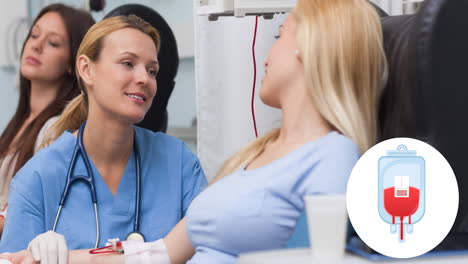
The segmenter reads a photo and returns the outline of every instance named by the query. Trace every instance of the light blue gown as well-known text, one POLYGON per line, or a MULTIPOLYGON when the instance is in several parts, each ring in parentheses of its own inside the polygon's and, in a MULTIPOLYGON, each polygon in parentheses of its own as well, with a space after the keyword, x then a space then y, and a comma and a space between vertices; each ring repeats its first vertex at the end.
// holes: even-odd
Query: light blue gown
MULTIPOLYGON (((141 195, 140 231, 149 242, 163 237, 172 229, 185 214, 188 207, 194 198, 206 185, 206 179, 197 158, 182 141, 162 133, 154 133, 146 129, 135 127, 136 137, 140 155, 142 184, 141 195)), ((0 252, 14 252, 25 249, 30 241, 38 235, 52 229, 61 195, 66 181, 67 172, 77 139, 69 132, 65 132, 50 146, 37 153, 15 176, 10 187, 8 214, 0 245, 0 252)), ((94 165, 92 164, 97 195, 101 236, 99 246, 104 246, 109 238, 119 238, 123 241, 133 229, 134 219, 136 185, 135 154, 132 152, 115 196, 111 192, 94 165)), ((56 231, 65 236, 69 249, 93 248, 96 234, 94 210, 88 185, 77 181, 71 188, 60 217, 56 231)), ((73 175, 88 175, 80 154, 73 175)))
POLYGON ((307 194, 345 193, 348 178, 354 165, 360 156, 359 151, 355 144, 348 138, 335 132, 331 132, 325 136, 317 140, 307 143, 284 157, 265 166, 251 170, 245 170, 241 169, 209 187, 194 200, 188 211, 186 220, 188 235, 195 249, 195 256, 187 263, 198 264, 224 264, 237 263, 237 257, 242 253, 253 251, 284 248, 295 227, 297 221, 305 206, 303 196, 307 194))

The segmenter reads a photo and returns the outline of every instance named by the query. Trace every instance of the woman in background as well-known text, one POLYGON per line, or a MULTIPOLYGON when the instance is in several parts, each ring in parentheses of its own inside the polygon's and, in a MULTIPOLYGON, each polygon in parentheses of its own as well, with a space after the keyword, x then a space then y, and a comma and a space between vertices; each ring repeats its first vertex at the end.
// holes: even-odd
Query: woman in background
POLYGON ((6 128, 0 138, 0 234, 3 229, 7 207, 7 203, 10 182, 16 173, 37 151, 42 143, 45 130, 51 125, 56 118, 63 110, 66 104, 79 94, 75 71, 74 59, 82 39, 89 28, 94 24, 94 20, 88 12, 80 10, 61 4, 52 4, 42 9, 34 21, 25 41, 22 49, 20 67, 20 90, 19 100, 16 112, 6 128))

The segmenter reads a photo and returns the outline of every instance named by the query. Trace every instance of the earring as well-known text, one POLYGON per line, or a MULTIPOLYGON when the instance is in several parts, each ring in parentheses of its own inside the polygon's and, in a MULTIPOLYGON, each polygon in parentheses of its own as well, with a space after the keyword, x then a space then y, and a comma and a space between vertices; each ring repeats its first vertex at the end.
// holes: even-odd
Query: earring
POLYGON ((298 49, 297 48, 294 52, 294 53, 298 58, 300 54, 300 53, 298 49))

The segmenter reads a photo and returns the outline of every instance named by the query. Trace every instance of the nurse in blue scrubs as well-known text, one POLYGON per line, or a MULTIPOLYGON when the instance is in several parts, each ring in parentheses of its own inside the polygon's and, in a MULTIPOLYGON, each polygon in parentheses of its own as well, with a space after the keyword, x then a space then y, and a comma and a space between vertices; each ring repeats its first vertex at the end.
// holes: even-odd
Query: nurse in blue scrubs
MULTIPOLYGON (((83 143, 90 161, 96 192, 100 237, 98 246, 104 246, 108 239, 115 238, 125 239, 134 230, 136 202, 137 178, 136 149, 139 153, 141 192, 139 222, 139 231, 147 241, 157 240, 165 236, 185 215, 188 207, 194 198, 206 186, 206 180, 198 160, 183 142, 173 137, 133 126, 144 118, 157 91, 156 75, 159 68, 157 53, 159 46, 159 36, 156 30, 136 16, 110 18, 93 26, 85 36, 77 54, 77 68, 82 94, 68 105, 60 118, 49 132, 51 144, 31 159, 15 176, 10 188, 8 217, 0 244, 0 252, 13 252, 26 249, 30 241, 40 234, 52 230, 67 179, 67 174, 77 142, 78 128, 86 121, 83 133, 83 143)), ((83 182, 76 182, 70 188, 55 231, 64 236, 69 249, 94 248, 96 239, 96 218, 89 186, 83 182)), ((78 156, 72 175, 88 175, 82 154, 78 156)))

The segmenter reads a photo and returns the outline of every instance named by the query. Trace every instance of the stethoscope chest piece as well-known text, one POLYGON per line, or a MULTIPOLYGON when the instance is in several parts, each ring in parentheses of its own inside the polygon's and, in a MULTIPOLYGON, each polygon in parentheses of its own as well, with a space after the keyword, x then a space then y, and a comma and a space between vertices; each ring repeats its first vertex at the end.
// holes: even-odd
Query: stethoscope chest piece
POLYGON ((132 232, 127 236, 126 240, 129 241, 140 241, 144 242, 145 241, 144 237, 141 233, 137 232, 132 232))

